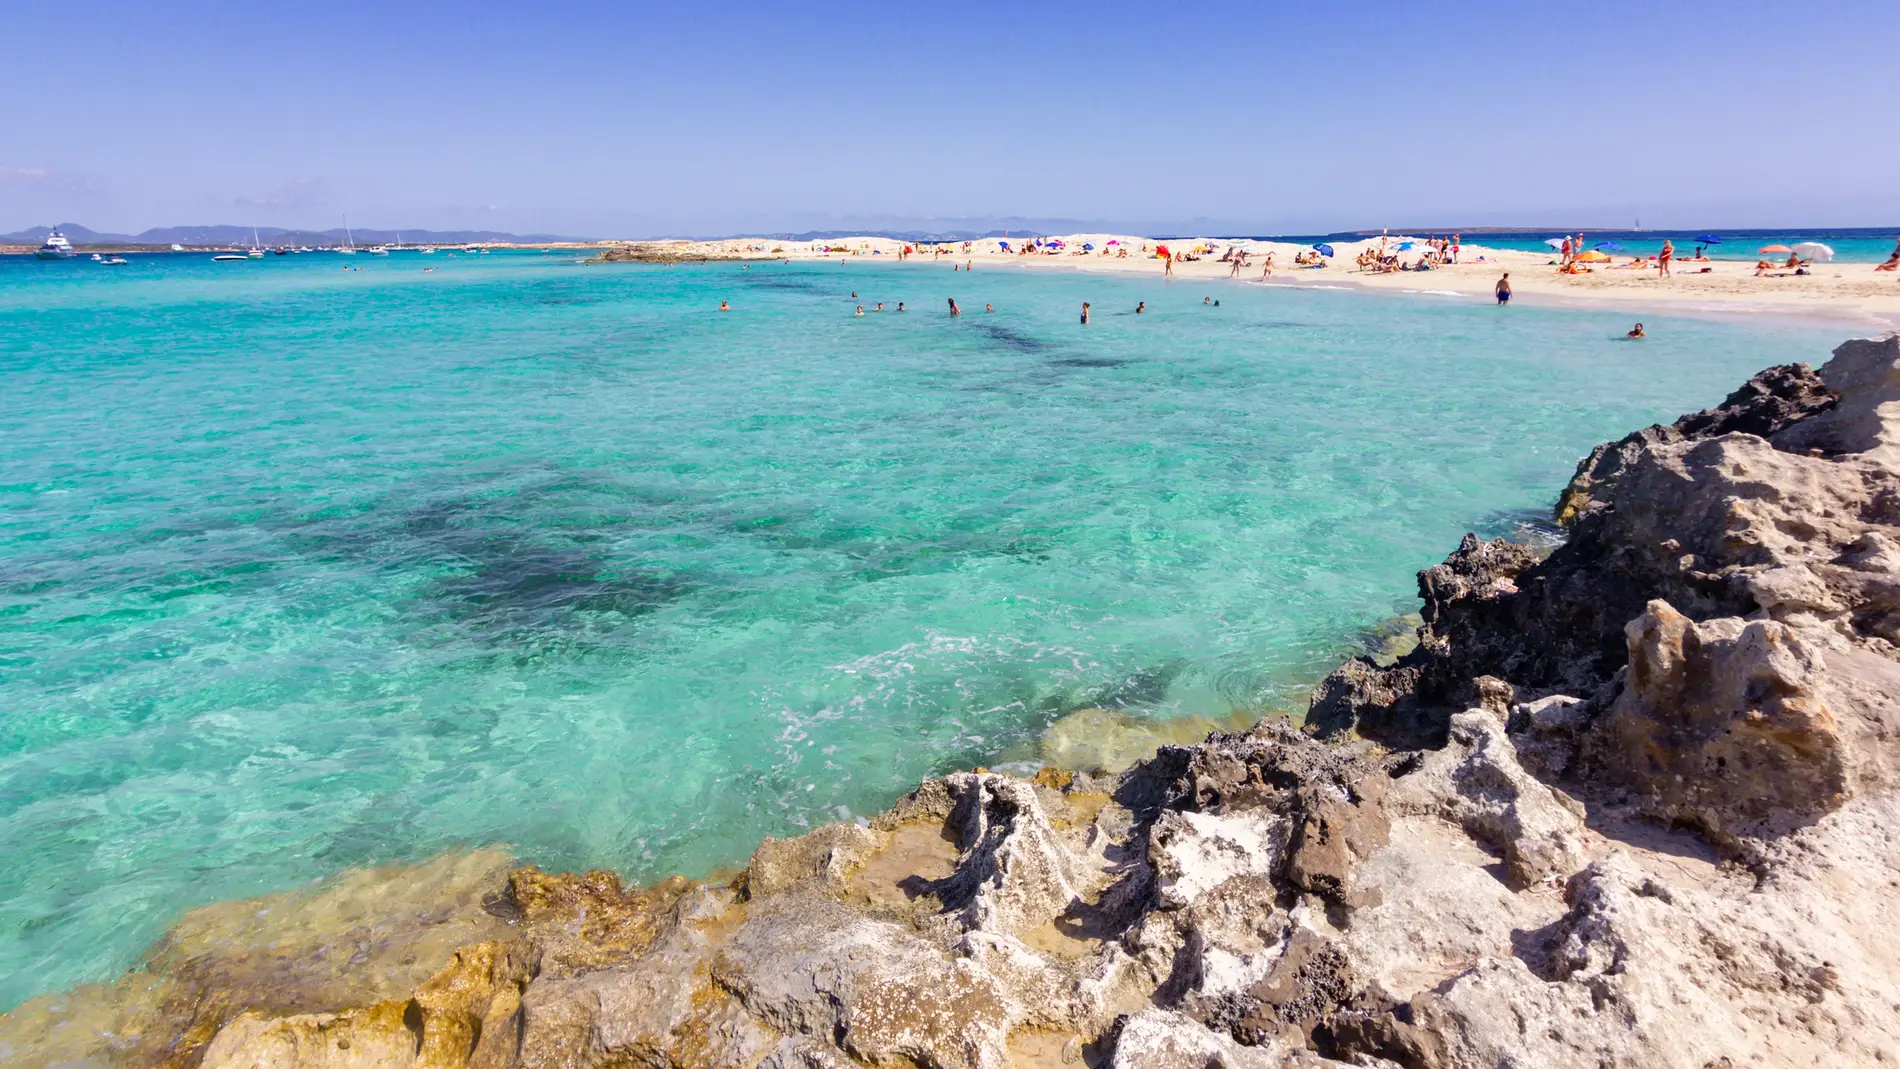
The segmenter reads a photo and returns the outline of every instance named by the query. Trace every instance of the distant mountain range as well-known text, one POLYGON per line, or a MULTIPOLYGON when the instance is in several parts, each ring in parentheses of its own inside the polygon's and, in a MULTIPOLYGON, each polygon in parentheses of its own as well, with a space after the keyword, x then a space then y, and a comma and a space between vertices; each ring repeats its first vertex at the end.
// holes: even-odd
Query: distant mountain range
MULTIPOLYGON (((251 226, 222 225, 192 226, 154 228, 132 235, 94 231, 77 223, 60 223, 57 227, 74 245, 121 244, 212 246, 249 245, 252 239, 251 226)), ((379 244, 395 242, 433 244, 459 244, 481 242, 524 244, 589 241, 593 239, 541 234, 520 235, 490 231, 462 230, 453 231, 352 229, 357 244, 379 244)), ((346 238, 343 228, 321 231, 257 227, 257 240, 264 245, 338 245, 346 238)), ((0 243, 39 245, 52 227, 40 226, 0 236, 0 243)))

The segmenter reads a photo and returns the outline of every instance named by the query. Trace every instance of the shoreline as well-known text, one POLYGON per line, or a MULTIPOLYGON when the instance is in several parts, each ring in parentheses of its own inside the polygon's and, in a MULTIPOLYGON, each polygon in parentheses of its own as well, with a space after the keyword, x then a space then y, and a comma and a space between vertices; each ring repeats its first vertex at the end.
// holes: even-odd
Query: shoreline
MULTIPOLYGON (((1307 247, 1290 243, 1206 238, 1169 242, 1132 235, 1080 234, 1060 236, 1069 246, 1096 245, 1093 255, 1000 254, 993 239, 942 256, 952 263, 970 262, 972 268, 1065 269, 1082 272, 1163 277, 1163 265, 1151 255, 1101 256, 1110 240, 1136 250, 1167 244, 1176 252, 1195 245, 1246 249, 1252 258, 1237 279, 1215 251, 1196 261, 1177 261, 1173 278, 1183 281, 1260 283, 1260 258, 1271 251, 1276 264, 1268 284, 1310 288, 1326 286, 1370 292, 1440 292, 1490 302, 1498 276, 1510 271, 1514 303, 1596 308, 1614 307, 1652 314, 1701 313, 1808 318, 1881 330, 1900 327, 1900 273, 1874 272, 1875 264, 1831 262, 1813 265, 1809 276, 1755 277, 1753 264, 1745 260, 1677 261, 1678 274, 1663 281, 1655 273, 1602 265, 1584 275, 1558 275, 1549 255, 1466 244, 1459 262, 1426 272, 1363 273, 1351 266, 1359 251, 1379 246, 1379 239, 1333 244, 1336 255, 1321 269, 1293 267, 1292 258, 1307 247)), ((900 260, 898 253, 907 243, 885 238, 861 237, 828 240, 829 252, 763 239, 626 243, 609 247, 601 261, 845 261, 861 263, 942 264, 924 250, 900 260)))
POLYGON ((629 890, 611 873, 552 875, 479 848, 408 865, 349 870, 308 887, 194 909, 119 980, 40 997, 0 1017, 0 1055, 90 1060, 109 1047, 123 1063, 317 1069, 337 1046, 366 1066, 477 1066, 665 1064, 827 1067, 894 1061, 966 1069, 1150 1066, 1184 1049, 1246 1069, 1375 1055, 1413 1064, 1593 1064, 1604 1043, 1636 1044, 1627 1064, 1652 1064, 1687 1032, 1712 1051, 1794 1053, 1735 1022, 1799 1007, 1816 1039, 1843 1055, 1887 1050, 1898 1029, 1866 1024, 1898 978, 1854 939, 1900 869, 1876 833, 1897 815, 1890 722, 1900 624, 1864 619, 1899 565, 1875 492, 1898 458, 1887 416, 1900 337, 1844 344, 1820 376, 1798 364, 1767 369, 1713 409, 1603 445, 1583 461, 1562 498, 1580 511, 1570 543, 1549 557, 1474 537, 1421 577, 1420 645, 1347 660, 1314 690, 1306 735, 1273 719, 1166 750, 1123 774, 958 772, 928 781, 876 817, 762 842, 731 880, 668 879, 629 890), (1716 687, 1696 716, 1774 720, 1761 737, 1726 728, 1699 745, 1670 718, 1689 674, 1772 672, 1784 692, 1770 704, 1716 687), (1826 957, 1826 990, 1732 977, 1740 944, 1697 942, 1696 928, 1748 927, 1768 976, 1826 957), (1700 574, 1640 556, 1661 525, 1706 567, 1734 569, 1736 588, 1685 620, 1700 574), (1629 611, 1629 681, 1587 651, 1629 611), (1821 515, 1828 493, 1866 496, 1860 519, 1821 515), (1578 963, 1552 968, 1528 942, 1549 936, 1552 956, 1581 941, 1578 963), (1498 1013, 1531 1013, 1538 1026, 1472 1027, 1498 1013), (1472 1044, 1468 1058, 1430 1062, 1434 1044, 1472 1044), (1541 605, 1545 584, 1577 605, 1565 615, 1541 605), (1852 787, 1827 788, 1833 759, 1853 769, 1852 787), (1762 775, 1712 773, 1719 752, 1762 775), (1593 941, 1616 950, 1614 970, 1591 966, 1593 941), (1746 662, 1754 633, 1780 660, 1746 662), (1832 571, 1818 542, 1853 546, 1832 571))

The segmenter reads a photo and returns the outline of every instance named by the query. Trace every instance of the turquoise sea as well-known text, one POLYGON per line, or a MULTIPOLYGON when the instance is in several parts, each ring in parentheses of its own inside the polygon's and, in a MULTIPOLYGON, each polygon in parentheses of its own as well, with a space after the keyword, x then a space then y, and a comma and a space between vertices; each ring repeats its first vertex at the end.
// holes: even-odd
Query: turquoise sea
POLYGON ((1630 313, 1526 307, 1426 294, 1401 296, 1035 271, 889 264, 582 266, 562 255, 417 256, 309 255, 220 265, 204 257, 137 257, 125 268, 0 258, 0 1005, 125 968, 186 907, 285 887, 354 866, 500 842, 546 867, 613 867, 635 881, 740 861, 760 838, 882 808, 922 777, 958 766, 1033 758, 1043 728, 1074 709, 1104 705, 1151 719, 1290 706, 1366 632, 1414 605, 1414 577, 1472 529, 1500 535, 1538 520, 1589 445, 1714 402, 1764 364, 1824 358, 1845 329, 1786 321, 1647 317, 1650 339, 1621 342, 1630 313))

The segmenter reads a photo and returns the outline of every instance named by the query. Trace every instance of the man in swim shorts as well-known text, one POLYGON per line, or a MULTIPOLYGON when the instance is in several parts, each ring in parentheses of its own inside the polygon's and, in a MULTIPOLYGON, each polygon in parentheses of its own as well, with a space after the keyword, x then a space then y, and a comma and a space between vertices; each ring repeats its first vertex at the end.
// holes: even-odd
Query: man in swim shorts
POLYGON ((1496 284, 1495 291, 1498 306, 1508 305, 1512 292, 1507 271, 1496 284))

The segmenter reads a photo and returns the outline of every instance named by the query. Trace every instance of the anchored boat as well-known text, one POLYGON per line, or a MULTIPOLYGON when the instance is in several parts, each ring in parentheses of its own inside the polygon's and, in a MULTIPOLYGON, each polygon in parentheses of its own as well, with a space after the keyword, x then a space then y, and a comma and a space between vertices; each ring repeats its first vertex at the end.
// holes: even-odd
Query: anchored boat
POLYGON ((70 242, 57 228, 50 230, 43 244, 35 253, 36 258, 44 260, 63 259, 72 258, 75 254, 70 242))

